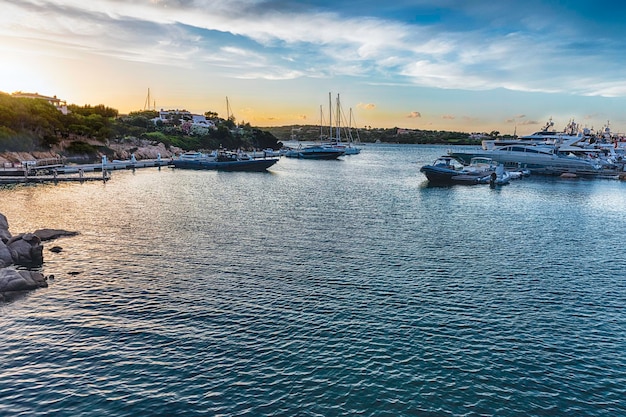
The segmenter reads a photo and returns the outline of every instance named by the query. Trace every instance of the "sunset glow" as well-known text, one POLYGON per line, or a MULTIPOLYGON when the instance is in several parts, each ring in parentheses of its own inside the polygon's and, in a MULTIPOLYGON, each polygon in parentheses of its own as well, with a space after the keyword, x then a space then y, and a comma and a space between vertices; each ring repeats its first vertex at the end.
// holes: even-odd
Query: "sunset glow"
POLYGON ((0 16, 0 92, 24 91, 57 96, 73 104, 106 104, 123 112, 144 109, 149 88, 152 108, 183 108, 196 112, 211 110, 225 116, 227 95, 236 118, 260 126, 319 123, 319 105, 327 106, 329 92, 341 94, 343 108, 352 108, 358 126, 419 128, 432 130, 534 132, 551 116, 560 130, 572 117, 582 126, 598 129, 609 120, 614 131, 626 132, 625 98, 623 16, 624 5, 575 1, 564 4, 533 0, 522 3, 424 1, 383 4, 373 1, 353 2, 228 0, 151 0, 124 2, 109 0, 0 0, 3 12, 0 16))

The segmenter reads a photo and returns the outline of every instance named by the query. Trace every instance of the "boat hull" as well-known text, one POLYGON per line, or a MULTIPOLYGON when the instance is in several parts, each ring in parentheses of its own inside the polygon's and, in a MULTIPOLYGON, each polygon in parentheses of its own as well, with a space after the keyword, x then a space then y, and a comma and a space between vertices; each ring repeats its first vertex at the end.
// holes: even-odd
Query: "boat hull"
POLYGON ((430 165, 425 165, 420 170, 427 178, 429 182, 436 183, 447 183, 451 184, 454 183, 453 178, 462 174, 458 171, 448 168, 430 165))
POLYGON ((344 150, 337 149, 330 147, 317 146, 315 147, 305 148, 288 151, 285 155, 287 157, 303 159, 308 159, 329 160, 336 159, 345 154, 344 150))
POLYGON ((204 160, 177 160, 173 161, 173 166, 176 168, 186 169, 205 170, 234 171, 243 171, 260 172, 265 171, 276 163, 280 159, 276 158, 268 158, 264 159, 252 159, 248 160, 226 161, 204 160))

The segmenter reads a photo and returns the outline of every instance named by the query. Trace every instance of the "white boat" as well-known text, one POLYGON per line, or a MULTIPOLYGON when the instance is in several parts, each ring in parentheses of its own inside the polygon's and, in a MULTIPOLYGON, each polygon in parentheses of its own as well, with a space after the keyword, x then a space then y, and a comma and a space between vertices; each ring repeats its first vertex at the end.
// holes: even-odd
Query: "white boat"
POLYGON ((498 185, 504 185, 510 183, 511 178, 510 172, 506 171, 503 164, 499 164, 493 173, 491 173, 489 180, 489 184, 493 186, 498 185))
POLYGON ((545 144, 549 145, 560 144, 570 144, 578 142, 590 135, 590 131, 586 129, 580 132, 577 124, 572 120, 568 123, 563 131, 559 132, 553 129, 554 123, 551 118, 541 130, 528 135, 518 137, 515 135, 511 138, 486 139, 482 141, 482 146, 484 150, 493 149, 496 147, 517 144, 545 144))
POLYGON ((603 166, 601 162, 587 156, 584 149, 570 146, 562 148, 558 145, 536 144, 524 144, 520 143, 497 147, 490 149, 478 149, 474 151, 450 151, 449 155, 465 164, 469 164, 472 158, 479 157, 485 157, 490 158, 506 167, 514 167, 518 169, 527 169, 534 174, 557 175, 567 172, 585 176, 594 176, 600 174, 603 166))
POLYGON ((185 161, 193 161, 206 159, 210 157, 214 157, 215 155, 206 154, 201 152, 193 151, 189 151, 179 155, 179 159, 185 161))

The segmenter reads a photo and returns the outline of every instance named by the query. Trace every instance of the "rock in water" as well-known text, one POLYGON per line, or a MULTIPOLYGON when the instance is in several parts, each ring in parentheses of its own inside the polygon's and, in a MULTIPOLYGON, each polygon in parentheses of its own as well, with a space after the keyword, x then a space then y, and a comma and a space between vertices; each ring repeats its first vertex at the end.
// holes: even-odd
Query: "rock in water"
POLYGON ((6 243, 11 237, 11 233, 9 231, 9 227, 7 218, 1 212, 0 215, 0 240, 6 243))
POLYGON ((0 268, 3 268, 8 266, 12 264, 13 260, 11 252, 4 242, 0 239, 0 268))
POLYGON ((41 244, 41 240, 36 235, 29 233, 13 237, 8 241, 7 246, 11 254, 14 264, 30 267, 43 265, 43 247, 41 244))
POLYGON ((68 231, 60 229, 39 229, 32 233, 39 237, 41 241, 46 241, 54 239, 65 236, 74 236, 78 235, 78 232, 72 231, 68 231))
POLYGON ((0 269, 0 293, 6 292, 31 290, 48 286, 45 276, 42 273, 33 271, 9 269, 5 268, 6 269, 0 269))

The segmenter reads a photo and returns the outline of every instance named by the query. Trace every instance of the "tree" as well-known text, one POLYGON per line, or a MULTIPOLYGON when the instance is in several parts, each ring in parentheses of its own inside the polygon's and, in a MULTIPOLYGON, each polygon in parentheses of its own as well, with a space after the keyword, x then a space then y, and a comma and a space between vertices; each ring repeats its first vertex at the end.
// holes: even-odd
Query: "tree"
POLYGON ((218 113, 213 111, 206 111, 204 114, 205 117, 209 120, 213 120, 213 121, 218 119, 218 113))

